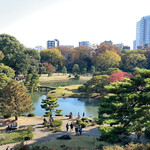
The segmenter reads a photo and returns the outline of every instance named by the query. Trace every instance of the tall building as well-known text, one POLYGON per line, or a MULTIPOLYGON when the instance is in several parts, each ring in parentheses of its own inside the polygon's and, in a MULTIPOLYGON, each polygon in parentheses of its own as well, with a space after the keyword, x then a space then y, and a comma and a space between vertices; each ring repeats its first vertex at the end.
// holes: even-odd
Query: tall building
POLYGON ((134 43, 134 48, 138 49, 137 48, 142 46, 143 49, 145 46, 145 45, 149 45, 150 41, 150 16, 144 16, 146 17, 142 17, 141 20, 137 22, 136 27, 136 41, 134 43))
POLYGON ((80 41, 79 44, 79 46, 89 46, 89 41, 80 41))
POLYGON ((47 41, 47 49, 54 47, 58 47, 59 45, 59 40, 55 39, 53 40, 51 40, 47 41))

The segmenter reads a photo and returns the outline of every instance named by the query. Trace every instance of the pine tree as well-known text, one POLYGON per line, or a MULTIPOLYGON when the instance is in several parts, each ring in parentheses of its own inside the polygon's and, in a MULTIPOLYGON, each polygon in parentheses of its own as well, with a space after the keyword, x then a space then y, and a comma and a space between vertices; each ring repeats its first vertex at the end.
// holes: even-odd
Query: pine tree
POLYGON ((100 130, 102 134, 100 138, 100 140, 101 140, 114 143, 116 142, 120 142, 121 138, 125 140, 124 138, 128 136, 130 132, 137 132, 141 130, 142 128, 146 126, 147 122, 150 118, 150 111, 149 113, 150 107, 150 70, 142 69, 138 69, 137 67, 136 72, 136 76, 125 81, 123 82, 114 82, 109 85, 104 87, 108 90, 108 95, 103 98, 100 102, 99 113, 98 112, 100 121, 99 119, 101 125, 100 130), (107 126, 105 125, 103 124, 107 124, 107 126))
POLYGON ((52 96, 48 96, 46 99, 42 99, 42 103, 41 107, 46 110, 45 115, 45 116, 49 116, 50 117, 50 121, 52 121, 52 110, 54 110, 54 108, 59 106, 58 102, 58 98, 56 98, 52 96))
POLYGON ((25 87, 13 80, 11 80, 8 84, 3 90, 3 95, 1 100, 0 98, 0 111, 3 115, 8 114, 14 114, 15 116, 16 121, 18 117, 18 116, 24 113, 27 113, 32 111, 33 109, 33 105, 31 100, 30 95, 29 95, 26 93, 27 91, 25 87))

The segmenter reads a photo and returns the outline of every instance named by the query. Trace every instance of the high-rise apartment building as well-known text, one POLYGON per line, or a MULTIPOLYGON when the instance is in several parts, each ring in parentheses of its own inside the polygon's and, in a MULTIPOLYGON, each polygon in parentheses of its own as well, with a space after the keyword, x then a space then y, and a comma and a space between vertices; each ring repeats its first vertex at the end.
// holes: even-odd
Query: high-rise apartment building
POLYGON ((51 40, 47 41, 47 49, 55 47, 58 47, 59 46, 59 42, 56 38, 55 40, 53 40, 49 41, 51 40))
POLYGON ((150 44, 150 16, 144 16, 146 17, 142 17, 140 21, 137 22, 136 27, 136 41, 134 43, 134 47, 136 50, 139 46, 140 47, 144 48, 146 44, 148 47, 150 44))

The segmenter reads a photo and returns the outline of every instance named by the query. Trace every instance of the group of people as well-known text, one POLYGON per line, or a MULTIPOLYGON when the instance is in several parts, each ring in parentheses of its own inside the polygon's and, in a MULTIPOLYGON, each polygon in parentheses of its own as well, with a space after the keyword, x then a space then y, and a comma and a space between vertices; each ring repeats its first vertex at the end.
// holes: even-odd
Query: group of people
MULTIPOLYGON (((69 119, 72 119, 73 115, 73 113, 71 111, 69 114, 69 119)), ((78 111, 78 119, 82 118, 81 117, 80 113, 78 111)), ((82 116, 85 117, 85 114, 84 111, 82 116)))
POLYGON ((12 122, 14 123, 8 124, 7 130, 11 130, 19 128, 18 127, 18 126, 17 122, 12 122))
MULTIPOLYGON (((81 117, 80 113, 78 111, 78 119, 82 118, 81 117)), ((82 116, 85 117, 85 114, 84 111, 82 116)))
MULTIPOLYGON (((82 127, 81 126, 77 127, 76 125, 75 130, 77 136, 79 132, 80 136, 82 133, 82 127)), ((67 122, 66 127, 67 132, 69 129, 69 125, 70 127, 70 131, 73 131, 74 126, 72 122, 71 122, 70 126, 67 122)))

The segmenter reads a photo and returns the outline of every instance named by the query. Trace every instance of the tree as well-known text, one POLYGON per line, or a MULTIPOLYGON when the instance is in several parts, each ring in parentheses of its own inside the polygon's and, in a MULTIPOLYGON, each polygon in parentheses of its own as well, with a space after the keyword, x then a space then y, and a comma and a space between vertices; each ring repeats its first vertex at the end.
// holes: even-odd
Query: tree
POLYGON ((46 70, 48 74, 49 77, 55 70, 53 66, 47 62, 44 62, 43 64, 46 68, 46 70))
POLYGON ((73 69, 72 67, 72 72, 75 73, 79 73, 80 71, 80 69, 78 64, 74 64, 73 69))
POLYGON ((125 72, 117 72, 113 74, 109 77, 109 81, 112 82, 122 82, 126 79, 124 78, 129 78, 134 77, 132 75, 125 72))
POLYGON ((0 34, 0 50, 4 55, 5 56, 3 60, 2 61, 4 64, 12 68, 17 72, 15 73, 22 73, 22 72, 24 73, 28 68, 26 67, 27 63, 27 61, 24 52, 24 46, 21 44, 20 43, 16 38, 7 34, 0 34))
POLYGON ((47 73, 46 68, 46 66, 44 64, 40 63, 39 64, 39 74, 41 75, 42 74, 46 74, 47 73))
POLYGON ((42 103, 41 107, 46 110, 45 115, 45 116, 49 116, 51 121, 52 121, 52 112, 54 109, 54 108, 59 106, 58 102, 58 98, 56 98, 52 96, 48 96, 46 99, 42 99, 42 103))
POLYGON ((150 106, 150 70, 136 68, 136 76, 127 80, 123 82, 114 82, 107 86, 105 86, 106 90, 108 91, 108 95, 103 98, 100 102, 99 113, 98 111, 99 122, 101 125, 100 130, 102 134, 100 137, 100 141, 101 140, 114 143, 122 141, 126 138, 125 137, 129 135, 129 132, 135 132, 139 131, 144 127, 145 127, 147 122, 150 118, 150 112, 149 114, 150 106), (103 125, 105 124, 109 124, 107 126, 103 125))
POLYGON ((84 68, 87 68, 87 70, 90 70, 92 63, 92 57, 94 53, 94 50, 92 48, 83 46, 78 47, 74 48, 71 52, 72 52, 71 55, 72 64, 78 64, 81 70, 84 68))
POLYGON ((82 70, 82 74, 86 74, 87 70, 88 69, 84 68, 82 70))
POLYGON ((5 75, 9 78, 14 78, 15 74, 15 71, 11 68, 8 66, 6 66, 2 63, 0 63, 0 73, 2 73, 7 74, 5 75))
POLYGON ((15 55, 16 59, 15 57, 15 63, 16 63, 14 67, 14 69, 17 75, 18 74, 22 74, 26 75, 28 72, 30 65, 30 61, 28 57, 23 53, 19 53, 15 55))
POLYGON ((123 72, 118 68, 107 68, 109 69, 105 71, 101 71, 101 74, 104 75, 111 75, 117 72, 123 72))
POLYGON ((142 68, 146 68, 147 66, 147 60, 144 54, 134 53, 133 52, 131 53, 132 52, 125 54, 122 58, 122 68, 126 71, 132 71, 133 73, 134 68, 137 67, 142 68))
POLYGON ((35 73, 34 73, 31 78, 30 85, 29 84, 30 90, 31 92, 36 91, 37 91, 37 87, 39 82, 39 75, 35 73))
POLYGON ((2 97, 3 91, 3 90, 7 85, 10 80, 10 78, 8 78, 6 74, 2 73, 0 73, 0 97, 2 97))
POLYGON ((108 78, 110 77, 106 75, 98 75, 100 76, 95 76, 93 77, 84 84, 83 87, 80 87, 79 90, 83 89, 81 90, 84 91, 88 93, 100 93, 102 96, 106 90, 105 91, 104 86, 108 84, 109 82, 108 78))
POLYGON ((0 111, 3 115, 8 114, 13 114, 15 115, 15 119, 17 120, 19 115, 22 115, 20 114, 31 112, 33 109, 33 105, 29 94, 27 94, 27 91, 25 87, 20 85, 20 84, 13 80, 11 80, 8 84, 3 90, 3 95, 1 100, 0 98, 0 111))
POLYGON ((64 74, 68 73, 67 72, 67 68, 64 66, 63 65, 62 72, 64 74))
POLYGON ((40 56, 40 54, 37 50, 33 49, 25 49, 24 52, 25 54, 28 58, 29 62, 29 66, 28 73, 38 73, 39 71, 40 56))
POLYGON ((35 59, 36 60, 40 61, 41 57, 40 56, 40 52, 39 54, 38 50, 34 49, 25 49, 24 52, 25 54, 35 59))
POLYGON ((0 61, 3 60, 4 56, 5 55, 1 52, 3 51, 0 51, 0 61))
POLYGON ((64 56, 62 56, 61 52, 56 48, 52 48, 50 49, 42 50, 40 54, 41 54, 41 62, 48 62, 48 63, 53 65, 55 68, 57 64, 59 66, 57 67, 62 67, 64 63, 65 59, 64 56))
POLYGON ((95 73, 95 66, 91 66, 90 72, 93 74, 95 73))
POLYGON ((96 52, 95 55, 97 56, 101 53, 105 53, 107 51, 113 52, 119 54, 120 56, 121 52, 121 51, 117 46, 113 45, 105 44, 100 44, 102 45, 98 45, 96 50, 94 51, 96 52))
POLYGON ((98 55, 95 61, 96 61, 96 66, 97 66, 99 70, 104 71, 105 71, 109 68, 118 67, 121 61, 121 57, 117 54, 113 52, 106 50, 106 52, 98 55))

